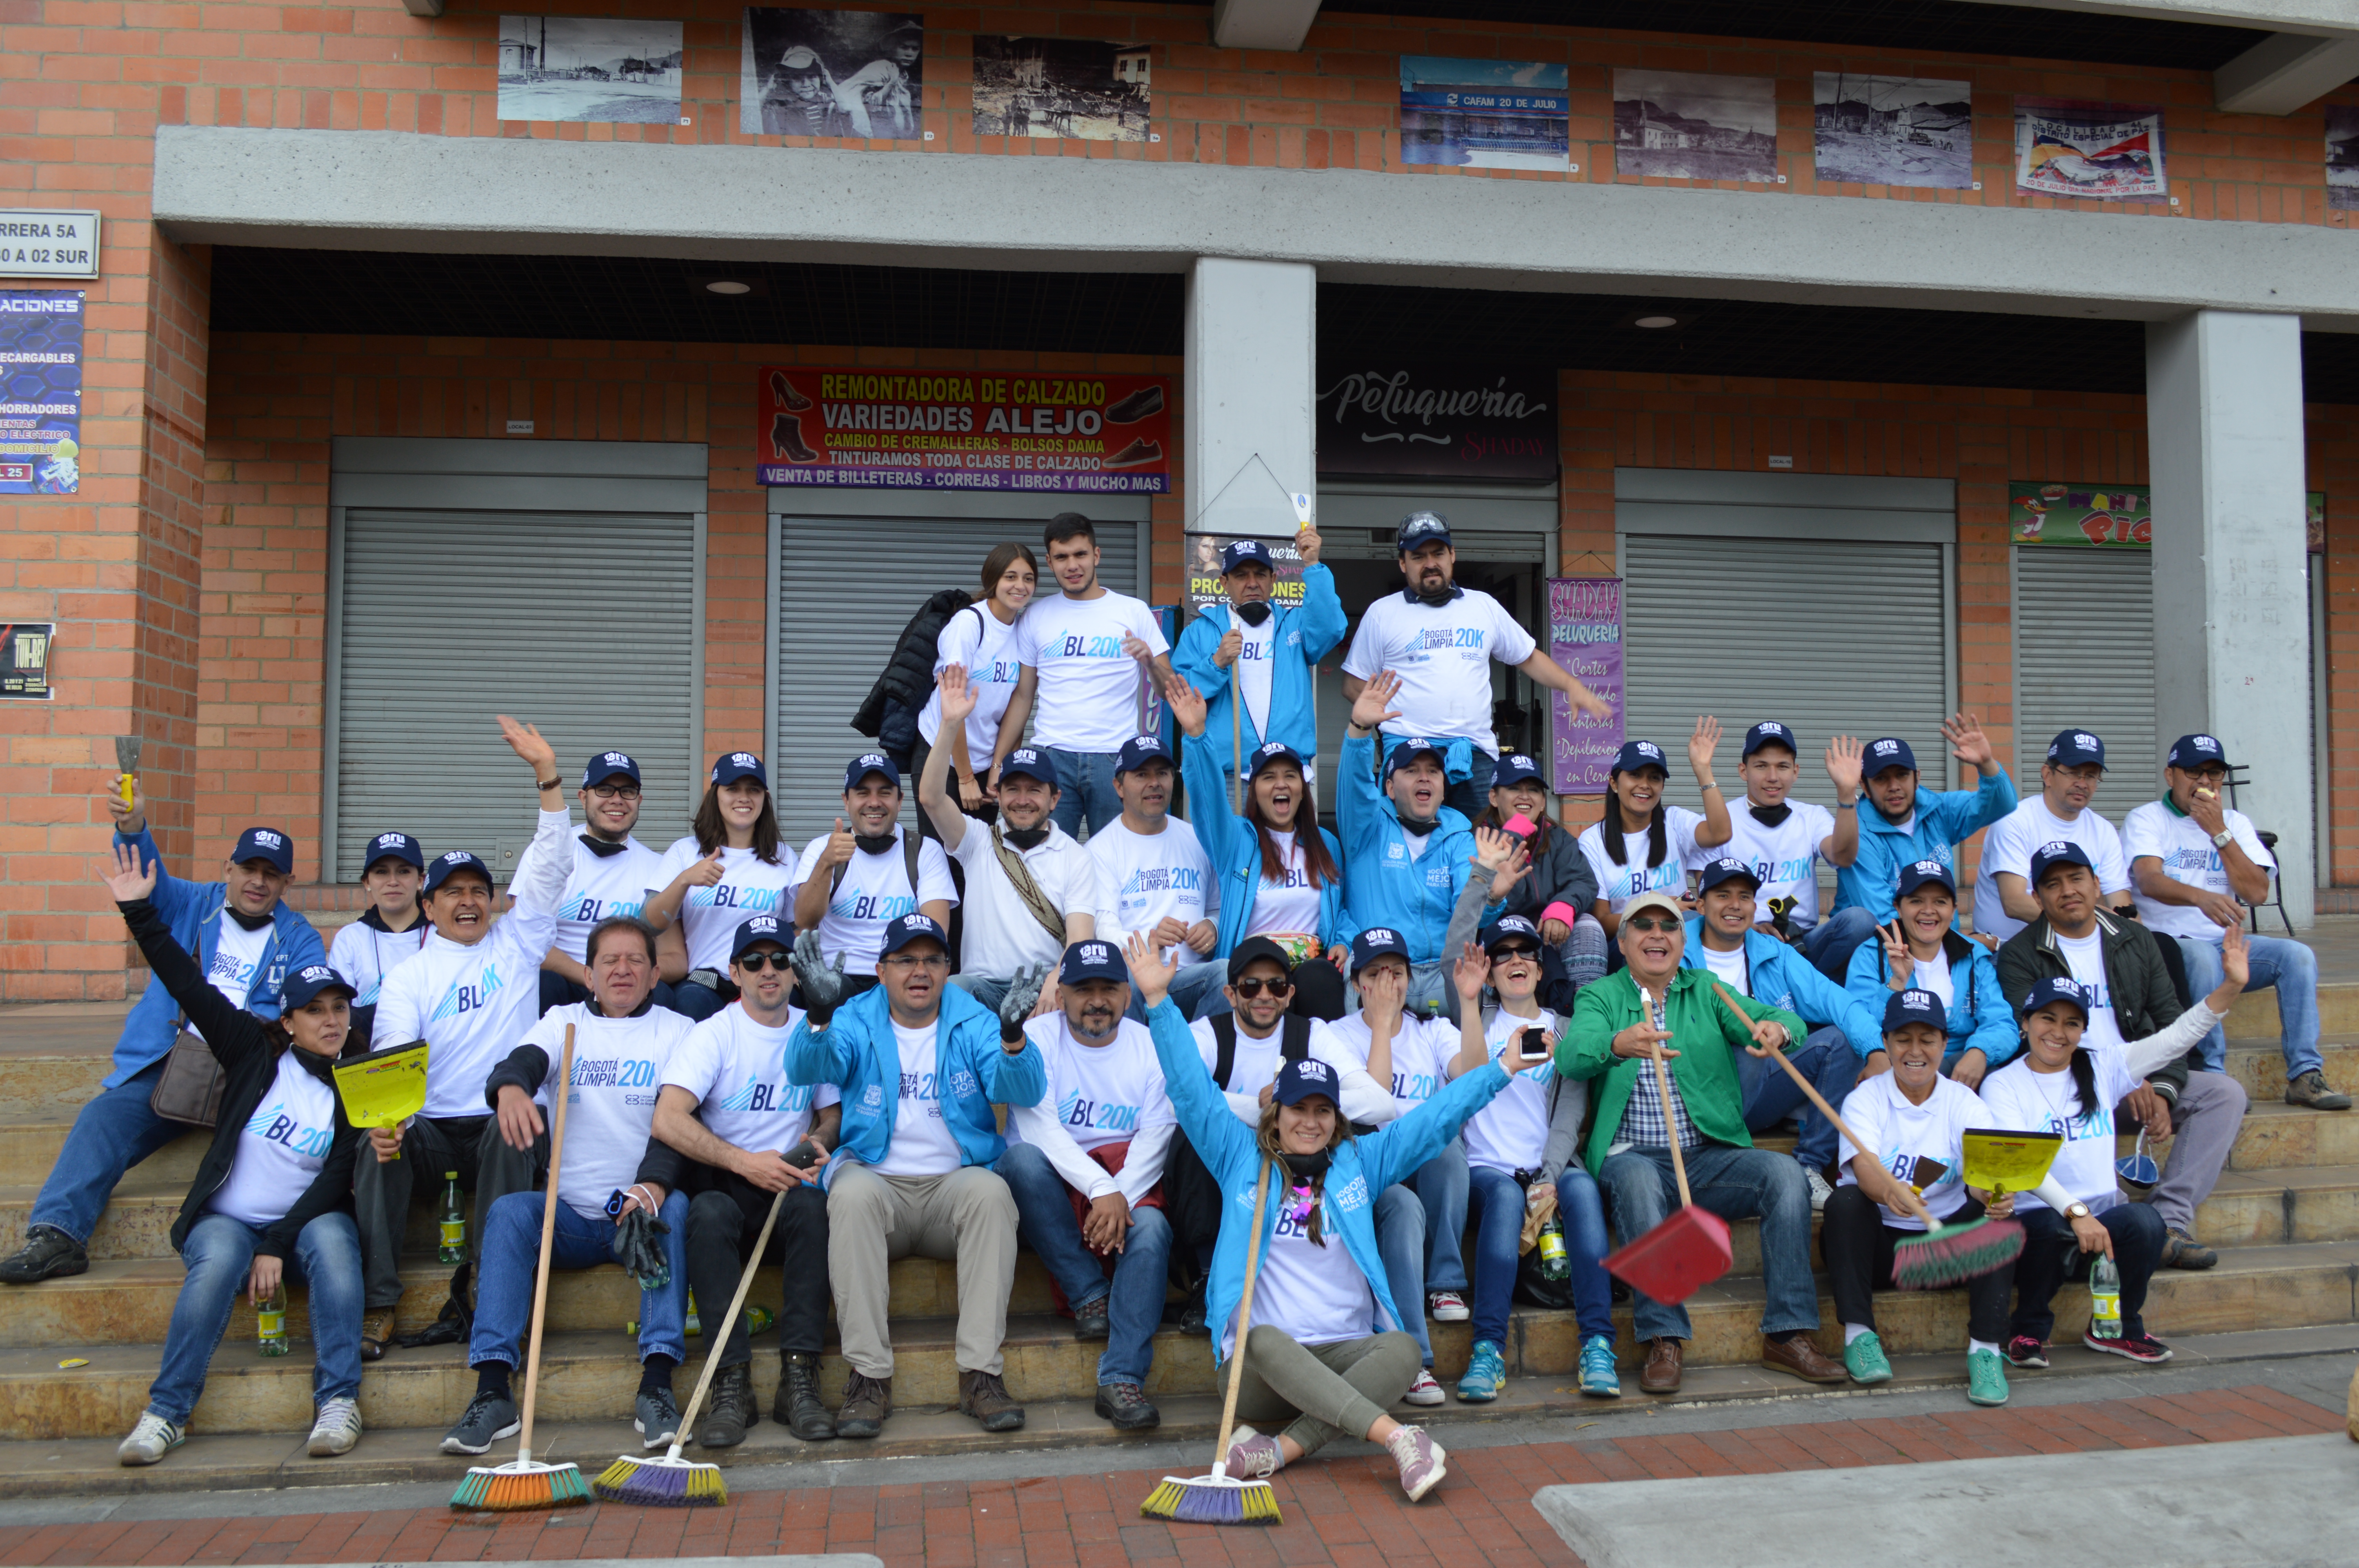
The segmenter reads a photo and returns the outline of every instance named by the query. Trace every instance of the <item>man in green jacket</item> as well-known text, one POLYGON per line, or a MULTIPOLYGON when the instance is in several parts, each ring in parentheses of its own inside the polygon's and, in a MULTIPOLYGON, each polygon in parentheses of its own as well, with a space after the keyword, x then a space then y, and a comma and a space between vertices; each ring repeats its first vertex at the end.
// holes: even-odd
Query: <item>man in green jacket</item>
MULTIPOLYGON (((1754 1148, 1742 1114, 1743 1095, 1734 1051, 1791 1051, 1808 1033, 1799 1015, 1731 993, 1742 1019, 1715 993, 1710 970, 1681 968, 1685 935, 1680 906, 1666 894, 1652 892, 1625 906, 1617 937, 1627 968, 1582 989, 1557 1052, 1556 1072, 1570 1080, 1603 1078, 1592 1095, 1597 1112, 1584 1162, 1608 1191, 1615 1233, 1625 1245, 1665 1219, 1678 1200, 1669 1147, 1676 1137, 1694 1202, 1726 1219, 1759 1216, 1765 1286, 1762 1365, 1816 1383, 1843 1382, 1845 1369, 1821 1354, 1810 1337, 1819 1327, 1818 1292, 1810 1268, 1811 1206, 1801 1167, 1789 1157, 1754 1148), (1666 1104, 1649 1058, 1658 1047, 1669 1069, 1670 1094, 1666 1104)), ((1681 1384, 1682 1342, 1691 1336, 1685 1309, 1635 1296, 1635 1334, 1648 1346, 1639 1384, 1647 1392, 1669 1393, 1681 1384)))

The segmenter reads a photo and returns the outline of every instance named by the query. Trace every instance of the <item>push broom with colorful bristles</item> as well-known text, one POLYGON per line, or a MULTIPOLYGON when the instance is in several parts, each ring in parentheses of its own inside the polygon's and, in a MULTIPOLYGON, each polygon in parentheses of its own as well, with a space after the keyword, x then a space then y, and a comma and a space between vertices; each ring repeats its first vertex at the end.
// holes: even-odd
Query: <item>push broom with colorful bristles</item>
POLYGON ((719 1467, 712 1463, 685 1461, 680 1454, 716 1374, 728 1333, 738 1321, 756 1271, 760 1266, 788 1189, 782 1189, 776 1195, 756 1245, 746 1261, 738 1286, 708 1351, 704 1368, 667 1454, 658 1459, 623 1454, 592 1483, 592 1491, 602 1499, 655 1507, 719 1506, 728 1499, 719 1467))
POLYGON ((1239 1396, 1245 1344, 1259 1261, 1266 1202, 1272 1174, 1268 1161, 1264 1162, 1257 1185, 1241 1298, 1237 1308, 1229 1376, 1212 1474, 1204 1477, 1167 1476, 1141 1505, 1141 1516, 1180 1522, 1274 1525, 1282 1522, 1273 1490, 1266 1479, 1234 1480, 1227 1476, 1225 1463, 1239 1396))
POLYGON ((531 1451, 544 1321, 574 1047, 574 1025, 567 1024, 556 1091, 551 1096, 551 1143, 516 1459, 500 1465, 471 1468, 450 1500, 452 1509, 505 1511, 553 1508, 592 1500, 578 1466, 572 1464, 550 1465, 533 1462, 531 1451))
MULTIPOLYGON (((1944 1225, 1935 1217, 1912 1186, 1897 1184, 1905 1205, 1927 1227, 1923 1234, 1897 1241, 1894 1249, 1894 1284, 1904 1290, 1944 1289, 2007 1266, 2021 1254, 2026 1238, 2021 1223, 2011 1218, 1978 1218, 1960 1225, 1944 1225)), ((1768 1052, 1793 1078, 1806 1097, 1855 1150, 1869 1149, 1781 1050, 1768 1052)), ((1753 1022, 1726 989, 1715 980, 1712 987, 1723 1002, 1749 1029, 1753 1022)))

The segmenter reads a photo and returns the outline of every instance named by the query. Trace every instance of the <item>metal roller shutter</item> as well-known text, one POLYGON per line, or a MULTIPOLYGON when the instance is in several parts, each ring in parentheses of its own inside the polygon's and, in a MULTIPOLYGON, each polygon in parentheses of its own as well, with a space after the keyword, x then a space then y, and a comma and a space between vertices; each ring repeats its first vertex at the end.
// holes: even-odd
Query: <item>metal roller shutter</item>
MULTIPOLYGON (((777 727, 771 754, 774 791, 784 838, 798 850, 842 812, 842 766, 873 742, 850 724, 889 657, 901 630, 930 594, 949 587, 974 592, 982 561, 997 544, 1015 539, 1041 556, 1038 521, 871 516, 835 518, 780 517, 777 727)), ((1099 522, 1096 531, 1101 552, 1100 580, 1112 589, 1144 597, 1136 523, 1099 522)), ((905 781, 904 823, 916 824, 915 780, 905 781)))
POLYGON ((535 722, 554 745, 570 795, 583 761, 598 749, 624 749, 641 762, 647 789, 637 836, 658 849, 686 830, 701 777, 691 732, 695 620, 694 515, 351 508, 343 517, 336 878, 357 881, 368 838, 389 827, 415 834, 431 855, 462 847, 484 857, 503 881, 535 827, 529 783, 492 721, 502 711, 535 722))
POLYGON ((1940 786, 1948 753, 1939 728, 1948 708, 1943 546, 1932 544, 1627 535, 1620 541, 1625 581, 1625 735, 1655 741, 1673 761, 1669 794, 1674 803, 1695 806, 1695 788, 1682 759, 1697 715, 1716 715, 1723 726, 1720 777, 1733 806, 1741 795, 1734 771, 1744 730, 1772 717, 1792 728, 1803 744, 1798 797, 1831 806, 1833 793, 1821 762, 1830 737, 1845 733, 1863 741, 1893 734, 1909 741, 1930 784, 1940 786))
POLYGON ((2115 824, 2158 792, 2162 749, 2157 734, 2153 672, 2154 619, 2149 551, 2018 546, 2013 550, 2017 780, 2019 790, 2035 793, 2049 741, 2067 728, 2085 729, 2104 741, 2109 768, 2108 783, 2093 805, 2115 824))

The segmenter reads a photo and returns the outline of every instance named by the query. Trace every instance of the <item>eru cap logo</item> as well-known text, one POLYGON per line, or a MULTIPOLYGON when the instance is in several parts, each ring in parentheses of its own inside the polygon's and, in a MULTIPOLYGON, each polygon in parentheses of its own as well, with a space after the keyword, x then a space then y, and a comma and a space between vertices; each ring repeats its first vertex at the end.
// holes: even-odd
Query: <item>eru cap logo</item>
POLYGON ((1297 1064, 1297 1070, 1299 1077, 1325 1082, 1332 1077, 1332 1069, 1323 1062, 1316 1058, 1306 1057, 1297 1064))
POLYGON ((1883 755, 1895 754, 1898 749, 1897 741, 1892 740, 1881 740, 1874 743, 1872 750, 1875 754, 1883 755))
POLYGON ((1947 867, 1940 861, 1930 860, 1920 860, 1913 864, 1912 870, 1923 874, 1946 874, 1947 867))
POLYGON ((2095 749, 2100 743, 2094 736, 2085 732, 2075 732, 2073 739, 2075 745, 2084 749, 2095 749))
POLYGON ((2041 846, 2038 853, 2043 856, 2048 855, 2069 853, 2075 846, 2069 841, 2061 840, 2054 840, 2041 846))
POLYGON ((298 979, 304 981, 330 982, 337 980, 336 973, 326 966, 311 965, 299 971, 298 979))
POLYGON ((1660 759, 1662 755, 1660 749, 1655 744, 1649 741, 1638 741, 1636 746, 1641 755, 1660 759))
POLYGON ((1010 753, 1010 760, 1019 759, 1027 762, 1038 762, 1040 759, 1040 752, 1035 748, 1027 746, 1018 749, 1010 753))
POLYGON ((630 759, 625 754, 614 752, 609 752, 602 755, 602 761, 610 764, 620 764, 627 762, 630 759))
POLYGON ((752 766, 758 765, 758 759, 749 753, 740 752, 732 753, 731 761, 738 766, 752 766))
POLYGON ((1510 756, 1509 761, 1514 766, 1536 769, 1538 764, 1530 756, 1521 753, 1515 753, 1510 756))
POLYGON ((865 767, 872 766, 881 766, 889 761, 882 752, 872 752, 862 754, 856 761, 855 765, 865 767))
POLYGON ((266 848, 278 848, 284 843, 280 835, 268 829, 255 829, 253 836, 256 844, 266 848))
POLYGON ((1777 721, 1763 721, 1756 727, 1761 733, 1782 735, 1788 733, 1785 726, 1777 721))
POLYGON ((2198 735, 2193 738, 2192 745, 2195 750, 2208 753, 2217 754, 2221 750, 2221 744, 2215 738, 2208 735, 2198 735))
POLYGON ((1905 993, 1904 1002, 1906 1006, 1930 1008, 1938 1006, 1935 996, 1928 990, 1919 989, 1910 989, 1905 993))
POLYGON ((1105 944, 1093 942, 1084 944, 1081 946, 1081 956, 1084 962, 1105 962, 1111 958, 1111 947, 1105 944))
POLYGON ((471 861, 475 859, 469 851, 455 849, 446 852, 438 859, 441 864, 451 865, 471 861))
POLYGON ((778 922, 775 916, 766 915, 757 915, 746 921, 746 929, 750 932, 760 934, 775 934, 778 929, 778 922))
POLYGON ((1393 941, 1400 940, 1397 933, 1390 928, 1379 927, 1369 927, 1364 934, 1372 942, 1393 941))

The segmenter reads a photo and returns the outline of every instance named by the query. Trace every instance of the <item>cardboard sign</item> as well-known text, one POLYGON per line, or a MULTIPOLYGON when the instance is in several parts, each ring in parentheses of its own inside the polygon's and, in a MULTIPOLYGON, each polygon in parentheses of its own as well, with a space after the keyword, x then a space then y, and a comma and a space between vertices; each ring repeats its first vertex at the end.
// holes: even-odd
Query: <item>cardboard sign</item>
POLYGON ((350 1124, 362 1129, 396 1126, 423 1110, 427 1096, 428 1042, 419 1041, 336 1063, 332 1073, 350 1124))
POLYGON ((1984 1191, 2026 1192, 2037 1187, 2046 1177, 2063 1141, 2059 1134, 1994 1130, 1968 1130, 1962 1134, 1963 1180, 1967 1186, 1984 1191))

